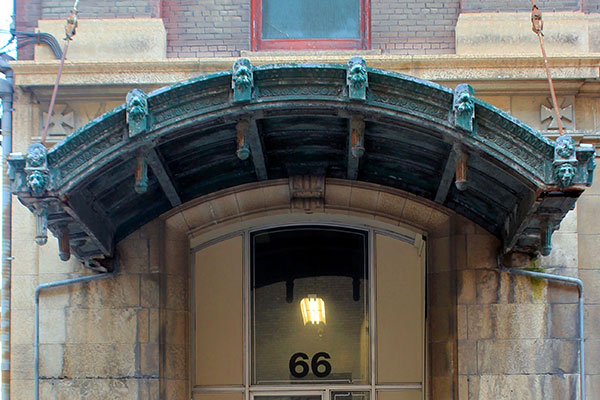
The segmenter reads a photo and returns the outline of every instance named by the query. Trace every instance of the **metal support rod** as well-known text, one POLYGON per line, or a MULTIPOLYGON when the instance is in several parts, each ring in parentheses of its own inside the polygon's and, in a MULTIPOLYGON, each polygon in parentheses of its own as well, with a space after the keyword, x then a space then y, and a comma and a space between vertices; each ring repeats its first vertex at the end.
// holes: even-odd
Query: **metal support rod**
POLYGON ((7 165, 7 159, 12 150, 12 124, 14 75, 6 59, 0 59, 0 72, 5 73, 5 78, 0 80, 0 95, 2 99, 3 110, 2 123, 2 172, 3 176, 2 193, 2 277, 0 339, 2 350, 1 375, 1 386, 0 395, 3 400, 10 400, 10 357, 11 351, 10 340, 11 302, 11 266, 12 255, 11 242, 12 220, 12 200, 7 165))
POLYGON ((580 373, 580 400, 586 400, 585 392, 584 345, 584 319, 583 300, 584 288, 583 283, 580 279, 569 277, 545 273, 519 269, 506 268, 499 259, 498 263, 501 271, 514 275, 518 275, 558 282, 576 286, 578 290, 579 300, 578 298, 579 318, 579 335, 580 373))
POLYGON ((36 287, 34 292, 35 304, 35 322, 34 333, 35 337, 34 350, 34 399, 39 400, 39 349, 40 345, 39 330, 39 308, 40 292, 43 290, 66 286, 79 283, 86 283, 91 281, 114 277, 118 271, 117 264, 116 262, 113 271, 105 273, 80 277, 59 281, 52 282, 41 284, 36 287))

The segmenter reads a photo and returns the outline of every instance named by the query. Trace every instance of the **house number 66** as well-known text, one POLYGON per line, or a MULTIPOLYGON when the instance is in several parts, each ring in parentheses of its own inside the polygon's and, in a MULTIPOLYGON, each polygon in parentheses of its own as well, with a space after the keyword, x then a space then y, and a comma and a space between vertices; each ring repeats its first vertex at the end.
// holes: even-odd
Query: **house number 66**
MULTIPOLYGON (((296 378, 304 378, 309 372, 309 366, 306 360, 310 359, 306 353, 299 352, 292 355, 289 361, 289 369, 292 376, 296 378)), ((329 354, 325 352, 318 352, 312 357, 311 364, 311 368, 314 375, 320 378, 328 376, 331 372, 331 364, 325 360, 331 358, 329 354)))

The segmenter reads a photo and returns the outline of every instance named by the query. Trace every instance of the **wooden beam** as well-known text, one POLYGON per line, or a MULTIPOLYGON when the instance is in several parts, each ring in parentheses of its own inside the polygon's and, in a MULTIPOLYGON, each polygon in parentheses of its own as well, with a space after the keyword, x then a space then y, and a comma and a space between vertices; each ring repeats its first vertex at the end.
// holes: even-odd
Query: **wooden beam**
POLYGON ((148 164, 157 178, 160 185, 163 191, 173 207, 180 205, 182 202, 165 165, 157 153, 155 149, 151 148, 152 149, 147 149, 143 152, 143 156, 145 157, 148 164))
POLYGON ((248 143, 250 147, 250 151, 255 170, 256 176, 259 181, 266 180, 268 179, 264 153, 261 139, 259 134, 258 125, 258 121, 255 119, 251 119, 250 122, 247 134, 248 143))
POLYGON ((439 186, 436 194, 435 201, 440 204, 444 204, 451 186, 454 181, 454 176, 456 171, 457 157, 456 151, 452 149, 449 154, 439 186))
POLYGON ((360 117, 353 117, 350 119, 349 126, 347 152, 348 165, 347 166, 347 179, 356 180, 358 175, 359 161, 360 157, 364 154, 364 139, 365 121, 360 117))

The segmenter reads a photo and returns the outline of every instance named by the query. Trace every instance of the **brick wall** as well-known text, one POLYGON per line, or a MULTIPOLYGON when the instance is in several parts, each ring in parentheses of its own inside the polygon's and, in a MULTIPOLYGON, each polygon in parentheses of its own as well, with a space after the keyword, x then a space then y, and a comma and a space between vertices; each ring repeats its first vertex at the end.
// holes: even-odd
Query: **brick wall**
POLYGON ((454 31, 458 18, 460 2, 449 0, 436 0, 425 2, 414 0, 371 0, 371 13, 372 49, 382 49, 384 53, 393 54, 435 54, 454 53, 455 45, 454 31))
MULTIPOLYGON (((15 2, 16 28, 17 31, 29 32, 33 32, 37 24, 38 19, 41 17, 41 6, 42 0, 21 0, 15 2)), ((32 44, 25 47, 18 47, 18 59, 33 59, 34 48, 32 44)))
MULTIPOLYGON (((79 14, 79 18, 121 18, 144 17, 160 17, 160 0, 125 0, 121 1, 105 0, 96 0, 92 2, 81 2, 78 7, 79 14)), ((64 19, 69 15, 73 5, 73 0, 41 0, 41 19, 64 19)))
POLYGON ((241 50, 250 50, 250 0, 162 0, 162 15, 167 33, 167 49, 168 57, 174 58, 239 56, 241 50))

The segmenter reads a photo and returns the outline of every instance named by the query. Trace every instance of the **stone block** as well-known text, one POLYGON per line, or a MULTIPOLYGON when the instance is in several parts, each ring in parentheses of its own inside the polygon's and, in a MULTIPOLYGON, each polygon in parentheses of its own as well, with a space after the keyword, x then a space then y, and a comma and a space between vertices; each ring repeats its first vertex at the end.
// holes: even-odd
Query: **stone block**
MULTIPOLYGON (((71 297, 71 293, 80 289, 84 285, 80 284, 75 284, 73 285, 61 286, 43 290, 40 293, 40 310, 55 309, 63 309, 70 304, 71 297)), ((38 282, 39 284, 59 281, 72 278, 74 274, 51 274, 42 274, 38 276, 38 282)), ((82 271, 74 276, 81 276, 83 271, 82 271)), ((32 302, 33 300, 33 294, 32 296, 32 302)))
POLYGON ((71 257, 70 261, 61 261, 58 255, 58 240, 48 231, 48 241, 46 245, 38 246, 39 266, 39 274, 69 274, 74 272, 78 272, 82 270, 81 263, 77 261, 75 257, 71 257))
MULTIPOLYGON (((113 60, 136 59, 152 59, 157 60, 166 58, 166 31, 162 19, 158 18, 143 18, 101 19, 94 18, 78 20, 77 41, 74 40, 70 50, 74 54, 68 58, 74 60, 113 60), (97 39, 102 36, 102 40, 97 39)), ((64 37, 64 21, 58 20, 38 20, 38 27, 41 32, 48 32, 59 38, 64 37)), ((35 46, 35 60, 53 60, 54 56, 46 46, 35 46)))
POLYGON ((585 290, 585 304, 600 304, 600 270, 581 270, 579 274, 584 286, 585 290))
POLYGON ((32 344, 34 341, 34 314, 33 310, 25 310, 13 309, 11 312, 11 345, 24 344, 32 344))
POLYGON ((456 269, 462 270, 467 268, 467 235, 461 234, 453 234, 452 239, 454 244, 454 248, 455 260, 456 269))
POLYGON ((567 233, 555 232, 552 237, 552 243, 553 249, 549 256, 543 257, 541 258, 542 262, 541 263, 543 267, 574 267, 578 265, 578 237, 577 233, 567 233))
POLYGON ((176 379, 166 379, 165 382, 165 400, 188 400, 188 381, 184 380, 176 379))
POLYGON ((85 308, 122 308, 135 307, 139 306, 140 292, 140 275, 136 274, 118 274, 114 277, 108 278, 92 282, 81 284, 76 288, 73 289, 71 306, 85 308))
POLYGON ((491 96, 476 96, 480 99, 508 113, 511 113, 511 100, 510 96, 489 95, 491 96))
POLYGON ((490 234, 475 234, 467 236, 467 267, 471 269, 486 268, 497 268, 497 263, 496 256, 498 252, 499 246, 498 240, 490 234))
POLYGON ((212 217, 214 221, 220 221, 230 219, 236 217, 240 214, 240 209, 239 209, 236 195, 232 193, 217 198, 208 202, 209 209, 212 217))
POLYGON ((151 400, 160 400, 159 382, 159 378, 149 378, 139 381, 139 393, 138 400, 144 400, 146 399, 151 400))
POLYGON ((559 374, 557 375, 544 375, 540 377, 543 396, 543 400, 553 400, 576 399, 578 398, 579 384, 579 376, 576 374, 559 374))
POLYGON ((587 196, 583 196, 577 201, 578 233, 581 234, 600 234, 600 213, 597 212, 597 208, 600 200, 600 196, 596 195, 591 195, 587 196))
POLYGON ((186 225, 188 226, 190 230, 204 226, 212 222, 214 219, 211 208, 210 207, 209 202, 205 202, 193 206, 182 211, 181 214, 185 220, 186 225))
POLYGON ((66 342, 72 344, 124 344, 135 343, 137 338, 137 309, 133 308, 113 309, 93 309, 69 308, 67 311, 66 324, 69 328, 67 334, 67 338, 66 342))
POLYGON ((428 287, 429 303, 430 307, 441 306, 445 306, 453 303, 455 297, 453 287, 453 281, 456 275, 452 272, 441 272, 443 273, 428 274, 428 281, 429 289, 428 287))
POLYGON ((135 232, 127 237, 117 245, 118 251, 120 258, 120 271, 123 273, 132 273, 147 272, 149 268, 149 240, 146 238, 140 238, 138 232, 135 232))
POLYGON ((600 305, 592 305, 584 304, 584 334, 586 338, 600 338, 600 305))
POLYGON ((458 340, 458 368, 459 374, 477 374, 477 340, 458 340))
POLYGON ((476 294, 476 301, 480 304, 489 304, 498 302, 499 298, 499 293, 501 274, 499 271, 477 270, 475 273, 476 284, 475 282, 476 294))
POLYGON ((165 271, 167 274, 174 275, 188 276, 190 267, 189 262, 190 245, 188 241, 172 240, 167 239, 164 243, 165 261, 164 259, 165 271))
POLYGON ((33 240, 34 236, 23 239, 14 239, 14 235, 13 235, 11 252, 14 259, 12 262, 12 276, 25 275, 34 275, 38 273, 38 252, 37 245, 33 240))
POLYGON ((141 343, 145 343, 149 341, 149 310, 145 309, 137 310, 137 342, 141 343))
POLYGON ((154 343, 158 343, 160 338, 159 336, 160 332, 160 313, 159 309, 149 309, 149 335, 148 342, 154 343))
POLYGON ((578 370, 578 348, 577 341, 571 340, 541 339, 523 339, 519 340, 483 340, 478 342, 478 371, 483 374, 551 374, 574 373, 578 370))
POLYGON ((44 398, 62 400, 82 399, 89 400, 101 400, 105 399, 116 400, 135 400, 140 399, 139 394, 139 379, 111 379, 95 378, 85 379, 61 379, 43 383, 49 386, 48 390, 49 396, 44 398))
POLYGON ((454 361, 455 342, 452 340, 447 341, 430 343, 431 353, 431 373, 432 379, 435 377, 441 377, 450 376, 453 372, 455 368, 454 361))
POLYGON ((65 377, 69 378, 100 377, 123 376, 134 376, 136 371, 136 344, 132 343, 122 344, 66 344, 63 373, 65 377))
POLYGON ((600 393, 600 375, 596 375, 586 374, 585 380, 586 388, 586 393, 600 393))
POLYGON ((457 305, 457 336, 459 340, 463 340, 468 338, 468 306, 464 305, 457 305))
POLYGON ((144 274, 140 275, 140 282, 141 286, 140 291, 141 296, 140 299, 140 307, 153 308, 159 307, 160 303, 160 299, 159 280, 160 275, 157 273, 152 274, 144 274))
POLYGON ((352 187, 345 185, 330 184, 326 183, 325 194, 325 205, 332 207, 340 207, 346 209, 350 206, 350 202, 352 187))
POLYGON ((476 299, 476 271, 472 270, 463 270, 457 272, 457 276, 458 280, 457 282, 458 290, 458 304, 471 304, 475 303, 476 299))
POLYGON ((470 339, 488 339, 493 337, 492 314, 490 305, 467 305, 467 318, 468 324, 467 337, 470 339))
POLYGON ((34 364, 34 346, 30 344, 14 345, 14 343, 11 347, 10 359, 11 365, 11 379, 33 379, 34 375, 33 362, 34 364))
POLYGON ((379 191, 372 190, 354 186, 351 188, 350 199, 350 207, 354 209, 369 210, 369 211, 377 208, 378 203, 379 191))
POLYGON ((144 376, 151 376, 158 377, 160 368, 159 345, 158 343, 144 343, 140 345, 140 373, 144 376))
POLYGON ((187 241, 187 233, 191 228, 187 223, 186 219, 182 213, 177 213, 170 216, 164 221, 165 227, 165 236, 166 240, 178 240, 187 241))
POLYGON ((429 332, 431 341, 440 341, 447 340, 448 338, 453 336, 454 332, 452 331, 454 315, 452 306, 443 307, 439 306, 437 307, 431 307, 429 313, 429 332))
POLYGON ((289 207, 290 203, 290 193, 288 184, 282 184, 280 185, 268 185, 263 188, 266 203, 268 207, 289 207))
POLYGON ((424 227, 426 228, 431 216, 432 212, 431 208, 421 203, 407 199, 402 213, 402 218, 409 223, 419 227, 424 227))
POLYGON ((479 390, 477 394, 474 398, 480 400, 514 399, 525 400, 535 400, 546 399, 542 391, 541 384, 541 377, 536 375, 526 376, 528 375, 502 375, 482 375, 479 380, 479 390))
POLYGON ((578 234, 578 267, 581 269, 600 269, 600 235, 594 234, 578 234))
POLYGON ((163 354, 165 361, 163 373, 163 377, 166 379, 176 379, 187 375, 188 354, 186 345, 174 344, 168 344, 164 344, 164 354, 163 354))
POLYGON ((450 220, 450 216, 443 212, 435 209, 431 209, 431 213, 430 218, 428 223, 428 227, 429 233, 431 238, 444 237, 449 236, 451 231, 450 220))
POLYGON ((432 272, 437 272, 450 271, 452 268, 451 256, 450 243, 450 237, 443 237, 441 238, 431 238, 428 244, 432 247, 428 253, 430 257, 428 261, 430 266, 429 270, 432 272))
POLYGON ((12 309, 30 310, 34 310, 34 291, 37 284, 37 280, 35 276, 29 275, 23 275, 21 276, 17 275, 12 277, 12 282, 11 305, 12 309))
POLYGON ((579 338, 579 319, 578 304, 550 304, 550 337, 555 338, 579 338))
POLYGON ((164 311, 165 321, 165 343, 176 344, 187 344, 188 320, 188 315, 187 311, 164 311))
POLYGON ((164 275, 166 295, 166 308, 170 310, 184 310, 188 308, 188 280, 186 276, 172 275, 164 275))
POLYGON ((531 278, 522 276, 516 276, 510 276, 511 288, 512 292, 509 297, 509 301, 516 303, 545 303, 547 298, 548 288, 548 283, 543 280, 532 280, 531 278))
POLYGON ((62 374, 64 357, 64 346, 60 344, 40 344, 40 377, 50 377, 57 378, 63 375, 62 374))
POLYGON ((65 313, 65 309, 45 309, 40 311, 40 324, 39 328, 40 340, 41 343, 64 343, 66 339, 66 326, 67 326, 65 313))
POLYGON ((454 397, 455 388, 454 379, 450 377, 438 376, 440 377, 431 377, 431 399, 453 399, 454 397))
MULTIPOLYGON (((257 211, 261 210, 265 208, 265 200, 263 188, 259 187, 254 189, 247 190, 235 193, 240 214, 245 214, 250 212, 257 211)), ((210 210, 211 215, 211 219, 215 219, 214 210, 210 210)))
POLYGON ((586 374, 600 375, 600 339, 589 339, 585 341, 585 370, 586 374))
POLYGON ((492 324, 494 332, 493 336, 499 339, 525 339, 529 338, 534 339, 547 337, 547 305, 535 303, 533 304, 495 304, 491 306, 492 308, 493 319, 492 324))

